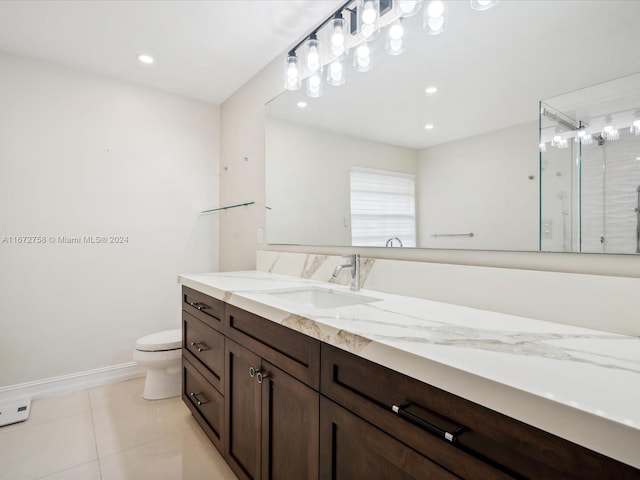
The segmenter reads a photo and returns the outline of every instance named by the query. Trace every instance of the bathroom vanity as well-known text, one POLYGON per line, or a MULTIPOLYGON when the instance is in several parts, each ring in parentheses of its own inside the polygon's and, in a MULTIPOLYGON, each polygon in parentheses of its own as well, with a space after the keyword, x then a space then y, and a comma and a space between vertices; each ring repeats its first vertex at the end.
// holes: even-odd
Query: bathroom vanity
MULTIPOLYGON (((640 426, 637 420, 637 387, 631 388, 627 399, 615 398, 617 391, 609 392, 606 402, 597 392, 610 385, 595 385, 603 368, 613 371, 614 360, 600 361, 603 345, 628 348, 640 346, 639 339, 372 291, 350 292, 343 286, 262 272, 181 275, 183 334, 183 399, 206 434, 239 478, 310 479, 319 478, 416 479, 433 478, 640 479, 640 426), (588 341, 592 357, 582 351, 573 357, 559 342, 588 341), (592 377, 576 378, 584 368, 593 370, 592 377), (542 354, 537 371, 528 361, 542 354), (562 395, 571 390, 573 404, 562 395), (600 430, 603 438, 588 442, 600 430), (592 386, 578 390, 579 383, 592 386)), ((626 365, 629 378, 640 379, 637 365, 626 365)))

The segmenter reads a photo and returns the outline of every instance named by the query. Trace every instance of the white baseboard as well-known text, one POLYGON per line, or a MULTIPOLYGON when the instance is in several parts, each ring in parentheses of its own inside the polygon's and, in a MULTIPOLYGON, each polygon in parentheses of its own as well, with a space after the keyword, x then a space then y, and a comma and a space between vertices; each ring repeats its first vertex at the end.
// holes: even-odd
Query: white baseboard
POLYGON ((16 398, 29 398, 33 399, 50 397, 64 394, 139 377, 144 376, 146 371, 135 362, 111 366, 67 375, 2 387, 0 387, 0 400, 4 401, 16 398))

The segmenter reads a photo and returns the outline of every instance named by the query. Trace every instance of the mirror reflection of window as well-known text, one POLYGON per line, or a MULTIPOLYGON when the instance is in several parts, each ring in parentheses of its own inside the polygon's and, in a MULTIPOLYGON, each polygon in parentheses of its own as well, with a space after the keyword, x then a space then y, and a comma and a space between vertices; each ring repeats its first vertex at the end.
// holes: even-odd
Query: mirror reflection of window
POLYGON ((415 175, 409 173, 381 170, 352 166, 350 172, 351 221, 352 246, 400 247, 416 247, 416 240, 415 175))

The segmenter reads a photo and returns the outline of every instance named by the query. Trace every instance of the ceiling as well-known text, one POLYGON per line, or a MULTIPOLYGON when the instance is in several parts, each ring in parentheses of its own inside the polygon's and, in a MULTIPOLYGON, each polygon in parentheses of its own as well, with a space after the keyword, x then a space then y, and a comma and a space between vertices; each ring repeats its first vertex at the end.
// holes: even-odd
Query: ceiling
POLYGON ((56 0, 34 1, 2 0, 0 4, 0 51, 24 56, 80 70, 140 84, 216 104, 220 104, 273 59, 294 44, 334 11, 343 0, 190 0, 68 1, 56 0), (156 60, 153 65, 142 65, 135 57, 140 53, 150 54, 156 60))

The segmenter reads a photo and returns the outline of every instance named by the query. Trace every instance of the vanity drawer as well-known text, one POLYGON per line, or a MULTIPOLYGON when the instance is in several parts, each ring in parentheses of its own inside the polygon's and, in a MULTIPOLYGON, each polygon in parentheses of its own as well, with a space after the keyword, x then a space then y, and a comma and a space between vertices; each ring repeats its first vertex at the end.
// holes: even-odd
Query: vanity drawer
POLYGON ((182 309, 205 323, 216 330, 222 330, 223 317, 224 313, 224 302, 187 287, 182 287, 182 309))
POLYGON ((196 420, 219 451, 223 453, 224 406, 224 399, 222 395, 207 382, 207 381, 189 361, 183 358, 183 389, 182 396, 183 400, 190 410, 196 420))
POLYGON ((266 360, 314 389, 318 391, 320 380, 320 342, 312 338, 259 316, 227 304, 225 310, 225 335, 248 348, 266 360))
POLYGON ((321 392, 325 395, 447 469, 464 478, 516 478, 593 480, 606 478, 627 479, 638 479, 638 470, 580 446, 459 397, 329 345, 322 343, 322 367, 321 392), (392 405, 409 405, 408 409, 417 419, 406 419, 392 412, 392 405), (445 441, 442 431, 455 432, 457 427, 461 428, 455 442, 445 441), (439 429, 441 434, 433 433, 439 429))
POLYGON ((197 366, 199 362, 205 367, 200 369, 206 378, 218 391, 223 392, 224 382, 224 336, 203 322, 183 311, 182 315, 183 323, 183 355, 192 363, 197 366))

